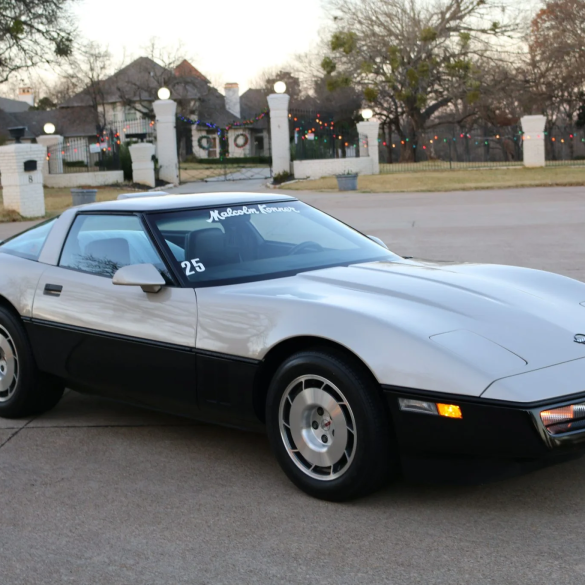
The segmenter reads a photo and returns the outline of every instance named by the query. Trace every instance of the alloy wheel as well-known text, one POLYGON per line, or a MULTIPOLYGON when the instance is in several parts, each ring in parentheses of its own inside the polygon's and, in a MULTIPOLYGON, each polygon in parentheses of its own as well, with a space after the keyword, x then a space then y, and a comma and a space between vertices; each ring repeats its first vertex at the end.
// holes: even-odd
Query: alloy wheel
POLYGON ((13 341, 10 335, 6 329, 0 326, 0 403, 5 402, 10 399, 16 388, 19 373, 17 352, 13 341))
POLYGON ((279 424, 282 439, 289 455, 299 469, 312 478, 327 481, 338 478, 348 470, 354 457, 357 443, 357 431, 354 416, 348 401, 338 387, 330 381, 318 375, 307 375, 296 378, 288 385, 281 399, 279 410, 279 424))

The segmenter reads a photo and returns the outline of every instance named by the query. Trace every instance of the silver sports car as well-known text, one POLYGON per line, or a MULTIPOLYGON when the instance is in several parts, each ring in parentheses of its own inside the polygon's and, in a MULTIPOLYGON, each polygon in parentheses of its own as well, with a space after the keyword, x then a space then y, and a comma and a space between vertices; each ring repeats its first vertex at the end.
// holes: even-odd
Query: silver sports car
POLYGON ((400 473, 437 477, 458 471, 471 478, 486 469, 511 470, 524 464, 530 467, 576 454, 585 443, 585 284, 555 274, 507 266, 421 262, 396 256, 374 237, 368 237, 316 209, 285 195, 229 194, 143 197, 77 207, 0 244, 0 417, 22 417, 48 410, 59 401, 65 387, 185 416, 251 429, 266 429, 274 454, 285 473, 297 486, 319 499, 342 500, 369 493, 400 473))

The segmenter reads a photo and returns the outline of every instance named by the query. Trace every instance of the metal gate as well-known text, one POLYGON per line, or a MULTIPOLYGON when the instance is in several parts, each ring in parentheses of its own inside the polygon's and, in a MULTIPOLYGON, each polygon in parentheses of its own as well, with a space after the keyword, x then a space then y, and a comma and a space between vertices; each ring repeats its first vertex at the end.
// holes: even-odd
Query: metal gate
POLYGON ((212 123, 195 121, 181 116, 177 117, 177 135, 179 159, 179 174, 181 183, 198 182, 212 182, 271 179, 272 175, 272 162, 270 144, 270 132, 267 115, 254 118, 253 123, 246 124, 246 121, 222 128, 212 123))

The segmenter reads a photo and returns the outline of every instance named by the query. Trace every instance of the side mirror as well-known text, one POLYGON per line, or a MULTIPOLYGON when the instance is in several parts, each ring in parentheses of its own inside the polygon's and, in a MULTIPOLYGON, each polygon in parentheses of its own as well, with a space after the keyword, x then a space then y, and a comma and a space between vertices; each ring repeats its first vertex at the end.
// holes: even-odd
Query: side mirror
POLYGON ((368 235, 367 237, 379 245, 388 250, 388 246, 379 238, 375 236, 371 235, 368 235))
POLYGON ((114 275, 112 281, 114 285, 135 286, 140 286, 144 292, 151 293, 156 293, 160 291, 162 287, 166 284, 164 279, 154 265, 150 264, 138 264, 121 267, 114 275))

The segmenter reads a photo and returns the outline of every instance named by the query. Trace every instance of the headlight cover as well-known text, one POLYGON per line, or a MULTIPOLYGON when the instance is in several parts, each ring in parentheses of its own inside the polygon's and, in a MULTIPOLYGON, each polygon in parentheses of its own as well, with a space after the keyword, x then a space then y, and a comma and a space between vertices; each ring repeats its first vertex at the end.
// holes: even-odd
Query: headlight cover
POLYGON ((553 435, 578 430, 585 429, 585 402, 572 405, 568 405, 557 408, 544 410, 540 412, 540 417, 548 432, 553 435))

